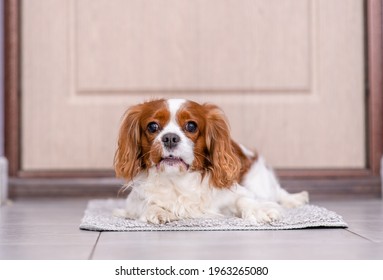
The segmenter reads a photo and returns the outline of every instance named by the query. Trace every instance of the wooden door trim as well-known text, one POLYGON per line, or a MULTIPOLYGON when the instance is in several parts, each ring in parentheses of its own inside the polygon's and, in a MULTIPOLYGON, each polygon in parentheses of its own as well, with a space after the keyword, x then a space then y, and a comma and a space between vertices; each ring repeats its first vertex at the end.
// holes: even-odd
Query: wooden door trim
POLYGON ((383 154, 383 58, 382 27, 383 23, 382 18, 382 10, 383 6, 381 0, 368 0, 366 3, 366 35, 367 39, 366 52, 368 66, 367 69, 367 107, 367 114, 368 158, 368 167, 374 175, 379 175, 381 158, 383 154))
MULTIPOLYGON (((382 0, 365 0, 366 20, 366 72, 367 77, 366 82, 366 114, 367 124, 366 128, 367 142, 366 152, 367 158, 367 165, 365 169, 337 169, 319 170, 315 169, 287 170, 277 170, 278 174, 284 178, 290 179, 295 178, 299 179, 308 178, 374 178, 374 182, 379 174, 381 157, 383 153, 383 93, 382 24, 382 0)), ((21 171, 21 113, 20 109, 21 99, 21 70, 20 65, 21 59, 20 48, 21 44, 20 15, 21 5, 19 0, 4 0, 5 39, 5 150, 9 163, 9 175, 14 178, 78 178, 109 177, 114 175, 112 171, 95 171, 91 170, 77 171, 21 171)))
POLYGON ((21 124, 20 111, 20 104, 21 100, 20 95, 20 75, 21 77, 20 64, 21 59, 20 56, 21 37, 20 22, 20 0, 4 0, 4 108, 5 120, 4 151, 9 163, 9 176, 17 176, 17 174, 20 169, 20 142, 21 138, 20 131, 21 124))

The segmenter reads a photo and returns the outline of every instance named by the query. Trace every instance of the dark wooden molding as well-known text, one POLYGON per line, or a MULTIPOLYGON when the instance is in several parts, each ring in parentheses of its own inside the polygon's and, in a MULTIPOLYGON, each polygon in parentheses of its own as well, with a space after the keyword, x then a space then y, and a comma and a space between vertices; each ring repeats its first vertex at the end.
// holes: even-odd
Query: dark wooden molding
POLYGON ((350 178, 362 178, 367 177, 373 175, 370 169, 365 169, 290 169, 292 170, 286 169, 276 170, 277 175, 281 178, 286 179, 327 179, 350 178))
MULTIPOLYGON (((366 127, 367 143, 366 149, 367 165, 364 169, 321 169, 277 170, 277 174, 282 178, 282 182, 287 182, 287 188, 294 191, 294 185, 304 190, 303 182, 309 183, 308 191, 313 192, 324 192, 363 193, 378 194, 381 189, 379 181, 380 161, 383 154, 383 54, 382 31, 383 26, 382 9, 382 0, 365 0, 366 24, 366 127), (360 187, 362 183, 366 186, 364 190, 360 187)), ((113 178, 115 173, 111 170, 55 171, 22 171, 21 166, 21 113, 20 109, 21 99, 21 55, 20 51, 21 41, 21 33, 20 0, 4 0, 4 32, 5 84, 5 153, 8 158, 11 190, 15 194, 28 193, 28 191, 43 193, 44 191, 58 194, 68 192, 72 188, 74 193, 81 189, 87 192, 92 188, 85 187, 86 182, 90 182, 94 179, 113 178), (46 180, 42 187, 36 192, 29 182, 41 182, 46 180), (68 180, 65 189, 63 184, 56 184, 60 179, 68 180), (77 186, 78 180, 83 180, 83 185, 77 186), (50 191, 48 182, 52 185, 50 191), (71 187, 67 184, 75 184, 71 187)))
POLYGON ((308 191, 310 195, 310 198, 316 198, 323 197, 327 199, 334 198, 338 199, 343 198, 381 197, 381 184, 380 177, 376 176, 367 176, 369 177, 349 178, 345 177, 325 179, 315 179, 311 178, 305 179, 300 178, 298 179, 282 179, 281 184, 285 189, 292 193, 304 190, 308 191))
POLYGON ((380 161, 383 154, 383 58, 382 27, 383 23, 382 18, 382 0, 368 0, 366 8, 367 18, 366 17, 367 47, 367 75, 368 79, 367 110, 368 151, 369 167, 374 175, 379 175, 380 169, 380 161))
POLYGON ((33 179, 44 178, 105 178, 109 177, 110 178, 114 178, 115 174, 113 170, 39 170, 37 171, 20 171, 16 174, 18 178, 25 178, 25 179, 29 178, 33 179))
POLYGON ((36 197, 40 196, 49 197, 58 197, 56 196, 65 197, 122 197, 127 194, 123 189, 123 181, 113 178, 107 177, 109 178, 10 178, 10 182, 11 186, 9 195, 11 198, 18 197, 36 197))
MULTIPOLYGON (((122 198, 126 197, 128 191, 123 189, 123 181, 113 178, 106 178, 13 178, 9 179, 12 186, 10 190, 10 197, 35 197, 39 196, 66 197, 101 197, 122 198)), ((325 197, 327 199, 335 198, 374 197, 380 197, 380 178, 376 176, 368 176, 370 177, 350 178, 315 179, 311 178, 304 179, 300 178, 296 179, 290 178, 281 179, 281 185, 290 192, 299 192, 306 189, 310 194, 310 198, 313 199, 325 197)))
POLYGON ((20 125, 21 121, 20 114, 20 36, 20 5, 19 0, 4 0, 4 73, 4 87, 5 129, 5 156, 7 157, 9 164, 9 176, 17 176, 20 166, 20 125))

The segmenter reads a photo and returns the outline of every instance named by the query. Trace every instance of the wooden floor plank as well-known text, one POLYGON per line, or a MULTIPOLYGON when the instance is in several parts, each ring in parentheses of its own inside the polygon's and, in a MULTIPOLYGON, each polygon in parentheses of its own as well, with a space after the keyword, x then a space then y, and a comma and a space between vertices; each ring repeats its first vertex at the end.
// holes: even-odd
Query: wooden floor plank
POLYGON ((82 217, 86 204, 86 200, 48 199, 33 199, 29 200, 14 201, 11 205, 0 208, 0 259, 88 259, 93 249, 99 234, 96 232, 90 232, 80 231, 78 227, 82 217))
POLYGON ((349 231, 375 242, 383 242, 383 222, 382 220, 380 221, 364 221, 354 222, 350 223, 349 231))
POLYGON ((376 258, 383 256, 380 252, 370 247, 375 251, 370 254, 368 248, 372 243, 343 229, 309 229, 305 230, 269 231, 188 232, 103 232, 98 243, 94 256, 95 259, 220 259, 309 259, 331 258, 342 259, 356 258, 360 256, 376 258))
POLYGON ((228 260, 232 259, 241 260, 254 260, 258 259, 263 260, 316 260, 329 259, 334 260, 377 259, 381 260, 383 257, 383 247, 380 245, 376 246, 372 244, 365 245, 355 244, 333 244, 330 246, 325 246, 319 242, 311 245, 298 243, 294 244, 284 244, 282 247, 280 244, 260 243, 256 247, 250 246, 241 246, 221 244, 216 246, 210 244, 207 246, 184 246, 180 244, 176 246, 161 247, 135 247, 119 246, 116 244, 105 247, 98 247, 95 252, 94 259, 132 259, 153 260, 162 259, 166 260, 179 259, 183 259, 228 260))
POLYGON ((383 242, 383 201, 379 199, 370 199, 366 200, 352 199, 354 200, 338 201, 321 201, 316 203, 334 211, 343 216, 349 227, 348 230, 358 235, 375 242, 383 242))
POLYGON ((88 260, 93 246, 86 245, 74 244, 57 244, 59 243, 53 245, 51 244, 0 244, 0 260, 88 260))
POLYGON ((313 201, 312 204, 323 206, 340 214, 349 225, 349 229, 317 229, 270 231, 167 232, 106 232, 102 233, 78 230, 79 225, 87 204, 87 199, 29 199, 17 200, 10 206, 0 208, 0 259, 86 259, 90 258, 97 259, 383 259, 383 201, 374 199, 368 200, 330 200, 313 201))

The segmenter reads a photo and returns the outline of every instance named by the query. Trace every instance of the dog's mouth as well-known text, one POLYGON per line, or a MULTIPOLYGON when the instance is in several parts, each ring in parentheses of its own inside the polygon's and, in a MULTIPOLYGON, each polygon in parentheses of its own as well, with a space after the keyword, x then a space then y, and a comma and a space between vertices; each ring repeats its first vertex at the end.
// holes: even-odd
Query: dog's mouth
POLYGON ((162 169, 163 169, 167 166, 175 167, 179 167, 179 170, 182 171, 186 171, 189 169, 189 165, 186 163, 185 163, 183 159, 178 157, 168 156, 170 157, 161 158, 160 162, 157 164, 157 168, 162 169))

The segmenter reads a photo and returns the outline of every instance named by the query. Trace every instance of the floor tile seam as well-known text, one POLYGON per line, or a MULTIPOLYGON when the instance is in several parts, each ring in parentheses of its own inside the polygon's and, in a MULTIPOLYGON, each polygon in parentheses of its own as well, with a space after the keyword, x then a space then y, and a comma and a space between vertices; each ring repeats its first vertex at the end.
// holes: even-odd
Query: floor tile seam
POLYGON ((349 228, 345 230, 349 232, 352 234, 364 239, 365 240, 366 240, 372 243, 379 243, 381 242, 372 239, 368 237, 363 235, 363 234, 357 232, 352 229, 349 228))
POLYGON ((88 260, 92 260, 94 256, 95 251, 101 236, 101 233, 103 232, 99 232, 98 236, 94 244, 90 254, 88 258, 88 260))

